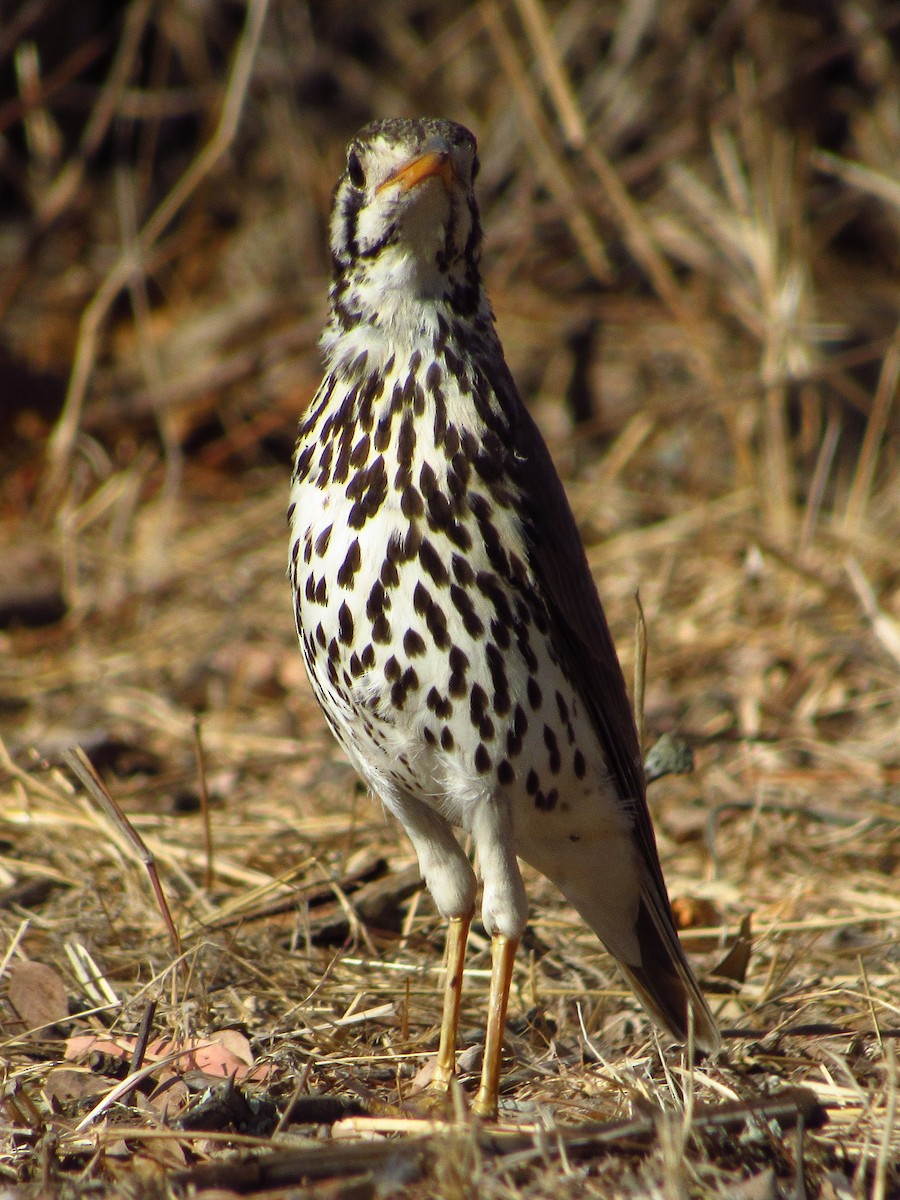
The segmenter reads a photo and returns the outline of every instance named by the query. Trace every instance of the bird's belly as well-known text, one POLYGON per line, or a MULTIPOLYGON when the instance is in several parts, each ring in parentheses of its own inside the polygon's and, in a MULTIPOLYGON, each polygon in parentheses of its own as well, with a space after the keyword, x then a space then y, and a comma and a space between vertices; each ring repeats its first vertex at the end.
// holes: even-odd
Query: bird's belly
POLYGON ((501 795, 508 801, 514 833, 524 858, 533 859, 547 838, 576 840, 629 826, 611 786, 600 745, 583 705, 563 671, 540 606, 528 597, 527 582, 502 577, 493 570, 483 543, 474 535, 464 554, 448 535, 406 519, 390 493, 374 518, 355 528, 349 523, 352 504, 341 492, 294 484, 292 526, 292 575, 298 631, 310 681, 338 740, 372 789, 390 804, 393 796, 407 794, 430 803, 455 824, 469 829, 474 808, 486 798, 501 795))

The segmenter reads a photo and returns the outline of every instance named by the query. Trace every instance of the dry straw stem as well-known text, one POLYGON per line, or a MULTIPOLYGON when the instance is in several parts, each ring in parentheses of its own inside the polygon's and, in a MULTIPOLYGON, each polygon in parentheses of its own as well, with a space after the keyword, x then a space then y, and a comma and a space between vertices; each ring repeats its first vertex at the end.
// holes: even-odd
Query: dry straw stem
POLYGON ((160 881, 153 856, 147 846, 103 783, 90 761, 79 746, 64 752, 63 758, 92 799, 115 825, 123 835, 138 859, 145 867, 158 905, 169 935, 175 955, 180 957, 182 952, 181 941, 160 881))
MULTIPOLYGON (((637 262, 645 269, 656 291, 685 332, 687 345, 708 385, 718 388, 722 384, 704 342, 693 308, 685 299, 640 210, 632 200, 617 173, 587 131, 579 107, 552 38, 544 8, 535 0, 517 0, 517 7, 560 120, 567 143, 579 152, 590 168, 637 262)), ((604 282, 611 277, 608 261, 585 205, 580 198, 565 163, 552 152, 553 132, 544 116, 499 6, 491 0, 483 0, 480 10, 504 70, 517 95, 529 140, 545 183, 556 196, 566 214, 574 236, 597 279, 604 282)))
MULTIPOLYGON (((268 6, 268 0, 248 0, 245 27, 235 51, 231 73, 225 88, 219 122, 210 140, 187 171, 181 176, 140 230, 131 247, 126 247, 107 273, 82 317, 75 358, 63 410, 47 446, 48 470, 44 487, 45 501, 53 501, 61 491, 79 427, 84 400, 97 352, 99 335, 111 305, 132 277, 143 273, 145 261, 162 234, 181 208, 207 176, 218 166, 234 139, 242 113, 268 6)), ((136 29, 143 25, 144 9, 139 6, 131 9, 136 29)), ((130 69, 134 47, 129 45, 128 55, 121 61, 130 69)))
POLYGON ((863 513, 868 503, 878 457, 888 423, 890 411, 896 397, 900 380, 900 325, 898 325, 891 343, 884 358, 876 392, 848 499, 844 519, 844 533, 851 535, 857 531, 863 513))
POLYGON ((554 147, 553 132, 535 97, 514 41, 508 29, 499 5, 492 0, 483 0, 480 6, 483 21, 493 43, 502 68, 515 92, 524 117, 524 130, 543 181, 558 202, 587 265, 599 282, 611 278, 610 266, 598 235, 578 198, 570 170, 554 147))

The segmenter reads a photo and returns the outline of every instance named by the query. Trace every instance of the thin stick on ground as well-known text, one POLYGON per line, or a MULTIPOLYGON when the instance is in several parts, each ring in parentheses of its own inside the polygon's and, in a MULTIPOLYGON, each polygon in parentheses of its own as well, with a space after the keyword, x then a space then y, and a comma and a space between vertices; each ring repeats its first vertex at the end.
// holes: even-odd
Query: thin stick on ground
POLYGON ((204 886, 209 892, 214 882, 214 851, 211 824, 209 795, 202 738, 202 729, 199 717, 195 716, 193 724, 194 745, 197 768, 206 861, 204 876, 204 886))
POLYGON ((110 793, 82 749, 77 746, 64 751, 63 758, 84 787, 88 794, 120 831, 147 872, 176 957, 180 958, 182 954, 181 941, 157 872, 155 861, 152 854, 126 815, 110 793))

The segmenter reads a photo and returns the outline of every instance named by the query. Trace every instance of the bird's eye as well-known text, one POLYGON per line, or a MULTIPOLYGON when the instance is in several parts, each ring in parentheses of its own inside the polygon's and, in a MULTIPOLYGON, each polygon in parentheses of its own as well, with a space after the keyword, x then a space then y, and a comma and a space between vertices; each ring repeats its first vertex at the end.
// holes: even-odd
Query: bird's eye
POLYGON ((348 156, 347 165, 347 172, 351 183, 355 188, 362 189, 365 185, 365 174, 359 157, 355 150, 351 150, 348 156))

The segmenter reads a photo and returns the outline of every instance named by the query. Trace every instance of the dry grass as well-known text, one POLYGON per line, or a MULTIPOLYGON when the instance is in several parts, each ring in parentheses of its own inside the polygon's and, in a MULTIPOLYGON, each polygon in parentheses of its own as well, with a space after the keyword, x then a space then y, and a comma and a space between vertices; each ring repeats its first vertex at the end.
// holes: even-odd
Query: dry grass
MULTIPOLYGON (((888 1197, 900 1195, 897 1038, 900 1033, 900 604, 898 451, 900 140, 897 5, 600 4, 535 0, 447 7, 410 3, 185 7, 130 0, 113 22, 90 2, 77 25, 54 0, 34 0, 0 32, 2 151, 0 413, 0 730, 0 1191, 28 1195, 300 1193, 318 1196, 888 1197), (452 115, 479 133, 489 282, 509 360, 562 469, 628 671, 638 586, 648 626, 647 735, 676 731, 696 749, 697 772, 651 788, 661 852, 688 948, 707 978, 727 1039, 721 1059, 691 1068, 660 1046, 593 939, 541 880, 529 877, 534 919, 514 980, 501 1130, 480 1129, 465 1117, 434 1127, 388 1116, 436 1047, 442 930, 398 831, 364 798, 331 742, 302 674, 284 577, 287 464, 294 422, 314 389, 327 278, 323 225, 345 138, 373 114, 452 115), (205 1059, 169 1083, 166 1117, 158 1067, 134 1044, 145 1036, 204 1040, 240 1028, 266 1072, 211 1108, 196 1108, 205 1085, 222 1077, 205 1059), (133 846, 60 764, 69 745, 83 745, 155 859, 183 944, 177 957, 133 846), (66 1035, 124 1036, 134 1080, 124 1051, 66 1064, 66 1035), (202 794, 208 797, 213 846, 205 847, 202 794)), ((488 945, 474 935, 463 1018, 470 1073, 483 1018, 488 945)))

